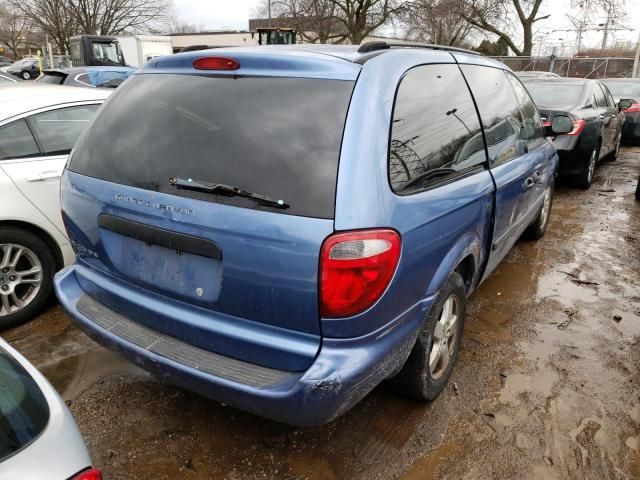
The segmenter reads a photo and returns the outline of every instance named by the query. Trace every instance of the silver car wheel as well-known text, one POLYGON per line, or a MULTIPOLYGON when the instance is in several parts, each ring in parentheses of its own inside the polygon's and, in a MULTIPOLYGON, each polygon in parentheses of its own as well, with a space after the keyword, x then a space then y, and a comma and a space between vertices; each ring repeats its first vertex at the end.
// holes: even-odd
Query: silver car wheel
POLYGON ((447 299, 444 304, 439 318, 435 326, 432 344, 429 356, 429 368, 432 380, 437 380, 443 376, 455 352, 458 334, 458 324, 460 308, 460 301, 456 295, 452 294, 447 299))
POLYGON ((12 243, 1 243, 0 248, 0 317, 11 315, 16 313, 24 308, 32 302, 40 290, 43 278, 43 270, 41 262, 34 252, 24 246, 12 243))

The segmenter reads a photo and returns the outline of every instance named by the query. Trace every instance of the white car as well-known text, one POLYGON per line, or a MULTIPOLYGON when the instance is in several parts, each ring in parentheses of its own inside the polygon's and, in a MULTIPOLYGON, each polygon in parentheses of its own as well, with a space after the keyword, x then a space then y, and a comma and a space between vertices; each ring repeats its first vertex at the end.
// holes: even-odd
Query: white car
POLYGON ((0 329, 10 327, 28 320, 40 311, 52 294, 52 279, 56 271, 73 261, 74 256, 62 222, 59 200, 59 180, 73 145, 92 119, 97 109, 110 94, 110 90, 88 89, 60 86, 23 84, 0 88, 0 329))
POLYGON ((82 437, 67 406, 43 375, 21 355, 0 338, 0 479, 39 480, 102 480, 100 471, 91 467, 91 461, 82 437))

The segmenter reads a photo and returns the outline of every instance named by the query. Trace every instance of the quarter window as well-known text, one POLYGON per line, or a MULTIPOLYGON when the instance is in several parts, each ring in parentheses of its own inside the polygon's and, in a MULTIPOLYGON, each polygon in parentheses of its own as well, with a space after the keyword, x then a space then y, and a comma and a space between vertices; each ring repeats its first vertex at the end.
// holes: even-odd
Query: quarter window
POLYGON ((0 160, 26 158, 26 157, 39 156, 40 152, 31 132, 28 127, 26 122, 22 119, 13 122, 0 128, 0 160))
POLYGON ((46 112, 34 115, 29 117, 29 121, 43 149, 44 155, 59 155, 66 154, 70 152, 79 136, 85 131, 96 111, 99 105, 84 105, 82 106, 65 108, 46 112))
POLYGON ((463 65, 461 68, 469 84, 479 109, 482 121, 490 159, 493 166, 501 165, 525 153, 527 142, 527 135, 519 105, 512 87, 503 70, 495 68, 469 65, 463 65))
POLYGON ((414 193, 472 170, 487 163, 480 124, 471 95, 457 65, 444 64, 415 67, 405 75, 398 88, 394 109, 389 156, 389 174, 391 186, 394 192, 403 194, 414 193))

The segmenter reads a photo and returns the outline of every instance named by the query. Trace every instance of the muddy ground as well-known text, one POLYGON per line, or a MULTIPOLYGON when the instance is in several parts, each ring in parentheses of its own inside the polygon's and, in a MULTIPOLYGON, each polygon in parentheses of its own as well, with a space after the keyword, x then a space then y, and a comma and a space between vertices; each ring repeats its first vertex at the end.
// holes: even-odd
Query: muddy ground
POLYGON ((2 334, 46 374, 70 405, 95 462, 108 479, 257 479, 371 479, 375 478, 424 479, 640 479, 640 204, 632 197, 640 167, 640 148, 626 148, 617 162, 603 164, 598 170, 593 187, 587 192, 558 188, 548 233, 539 243, 519 242, 499 268, 471 298, 461 356, 449 385, 438 399, 428 405, 404 399, 381 386, 339 420, 322 428, 298 429, 261 419, 162 383, 92 342, 73 326, 59 307, 54 307, 32 323, 2 334))

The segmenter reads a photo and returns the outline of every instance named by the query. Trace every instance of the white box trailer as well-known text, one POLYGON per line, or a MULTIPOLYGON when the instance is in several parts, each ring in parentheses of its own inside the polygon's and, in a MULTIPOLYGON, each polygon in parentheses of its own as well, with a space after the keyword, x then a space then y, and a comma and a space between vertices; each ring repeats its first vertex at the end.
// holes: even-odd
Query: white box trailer
POLYGON ((169 55, 173 53, 171 37, 167 36, 139 35, 132 35, 128 36, 117 36, 126 64, 133 67, 142 67, 147 61, 160 56, 169 55))

